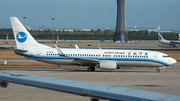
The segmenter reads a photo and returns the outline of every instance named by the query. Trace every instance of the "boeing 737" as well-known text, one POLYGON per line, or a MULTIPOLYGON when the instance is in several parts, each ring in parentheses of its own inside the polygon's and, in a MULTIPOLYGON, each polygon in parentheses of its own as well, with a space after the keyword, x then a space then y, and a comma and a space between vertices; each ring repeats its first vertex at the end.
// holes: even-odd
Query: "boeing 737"
POLYGON ((160 43, 163 44, 173 46, 173 47, 180 46, 180 41, 166 40, 162 37, 162 36, 158 31, 158 38, 160 43))
POLYGON ((176 60, 170 57, 166 54, 160 52, 143 50, 135 50, 115 49, 100 49, 102 48, 96 49, 80 49, 76 44, 76 48, 59 48, 59 47, 55 45, 55 48, 38 43, 31 35, 22 24, 16 17, 12 17, 10 18, 12 26, 16 44, 17 48, 15 49, 15 53, 19 55, 21 55, 29 59, 32 59, 43 62, 48 63, 60 65, 72 65, 89 66, 88 71, 95 71, 95 66, 97 66, 101 69, 117 69, 123 66, 126 67, 148 67, 153 68, 151 67, 157 68, 156 72, 160 72, 159 68, 169 66, 177 62, 176 61, 176 60))

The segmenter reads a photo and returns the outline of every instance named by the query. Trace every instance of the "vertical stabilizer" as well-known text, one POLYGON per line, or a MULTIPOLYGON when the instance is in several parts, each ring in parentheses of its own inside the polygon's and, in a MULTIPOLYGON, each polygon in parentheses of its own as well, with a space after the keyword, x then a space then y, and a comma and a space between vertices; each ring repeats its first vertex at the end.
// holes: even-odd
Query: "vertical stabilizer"
POLYGON ((165 40, 159 32, 158 33, 158 37, 159 41, 161 41, 165 40))
POLYGON ((46 46, 38 43, 31 35, 27 30, 22 24, 16 17, 10 17, 11 22, 14 35, 15 40, 17 47, 17 49, 21 49, 23 50, 27 49, 40 48, 51 48, 48 46, 46 46))
POLYGON ((169 40, 165 40, 159 32, 158 33, 158 38, 160 43, 164 44, 171 45, 171 42, 169 40))

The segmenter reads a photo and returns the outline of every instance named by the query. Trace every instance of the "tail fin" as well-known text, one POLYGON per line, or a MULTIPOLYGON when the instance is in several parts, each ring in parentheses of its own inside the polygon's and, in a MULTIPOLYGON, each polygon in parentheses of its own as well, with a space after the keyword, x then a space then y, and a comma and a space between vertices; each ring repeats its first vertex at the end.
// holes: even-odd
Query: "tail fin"
POLYGON ((165 40, 159 32, 158 33, 158 37, 159 41, 161 41, 165 40))
POLYGON ((19 20, 15 17, 10 17, 11 22, 14 35, 15 40, 17 47, 17 49, 21 49, 23 50, 27 49, 42 48, 51 48, 48 46, 46 46, 37 42, 26 29, 19 20))

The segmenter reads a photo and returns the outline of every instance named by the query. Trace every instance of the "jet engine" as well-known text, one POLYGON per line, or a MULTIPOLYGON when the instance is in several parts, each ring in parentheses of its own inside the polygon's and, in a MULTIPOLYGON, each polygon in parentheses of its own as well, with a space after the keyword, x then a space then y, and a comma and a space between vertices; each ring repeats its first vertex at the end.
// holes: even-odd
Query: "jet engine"
POLYGON ((102 61, 104 62, 100 62, 99 67, 101 69, 119 69, 119 68, 116 63, 117 62, 111 61, 102 61))
POLYGON ((8 88, 6 87, 10 84, 7 82, 0 81, 0 87, 4 88, 8 88))
POLYGON ((179 47, 179 44, 175 44, 174 47, 179 47))

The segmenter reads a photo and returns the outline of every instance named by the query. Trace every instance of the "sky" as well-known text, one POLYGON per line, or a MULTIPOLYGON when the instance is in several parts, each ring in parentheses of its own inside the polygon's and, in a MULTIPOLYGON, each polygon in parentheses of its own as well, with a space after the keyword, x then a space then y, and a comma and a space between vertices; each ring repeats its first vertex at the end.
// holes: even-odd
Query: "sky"
MULTIPOLYGON (((42 25, 46 25, 48 28, 52 28, 52 22, 51 18, 55 18, 54 23, 54 28, 79 28, 92 29, 96 29, 115 28, 116 24, 117 8, 117 0, 0 0, 0 28, 11 28, 10 17, 17 17, 23 24, 24 22, 23 16, 27 17, 25 21, 27 26, 31 26, 31 29, 38 28, 42 25)), ((135 25, 138 28, 157 28, 157 26, 161 26, 161 29, 174 30, 180 30, 180 0, 126 0, 126 28, 133 28, 135 25)))

